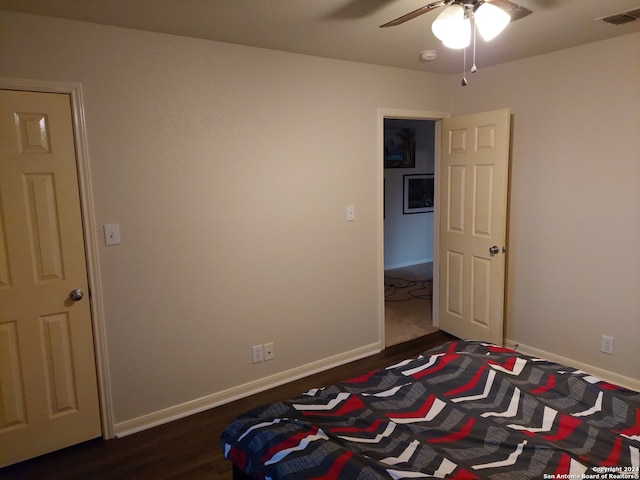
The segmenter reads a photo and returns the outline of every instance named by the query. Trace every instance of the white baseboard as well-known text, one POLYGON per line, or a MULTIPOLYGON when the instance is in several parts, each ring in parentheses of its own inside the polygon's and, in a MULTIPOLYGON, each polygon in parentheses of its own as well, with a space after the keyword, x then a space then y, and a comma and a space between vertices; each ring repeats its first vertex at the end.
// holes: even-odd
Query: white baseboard
POLYGON ((621 375, 565 357, 519 343, 509 339, 505 339, 505 346, 509 348, 514 348, 514 345, 518 346, 515 349, 523 354, 545 359, 557 363, 573 367, 588 373, 607 382, 625 387, 633 390, 640 391, 640 381, 632 378, 621 375))
POLYGON ((385 264, 384 267, 385 270, 389 270, 393 269, 409 267, 415 265, 417 265, 425 263, 431 263, 433 262, 433 258, 429 258, 425 259, 417 260, 407 262, 403 262, 395 264, 389 265, 385 264))
POLYGON ((375 343, 282 372, 197 399, 177 405, 132 419, 114 424, 115 437, 123 437, 182 418, 246 397, 292 381, 342 365, 380 352, 380 343, 375 343))

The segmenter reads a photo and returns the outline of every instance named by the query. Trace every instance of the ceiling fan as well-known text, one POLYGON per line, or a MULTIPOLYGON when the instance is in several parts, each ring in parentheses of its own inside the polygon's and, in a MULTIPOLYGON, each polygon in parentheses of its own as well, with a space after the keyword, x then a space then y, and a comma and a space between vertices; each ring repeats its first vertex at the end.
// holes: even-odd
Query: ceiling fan
POLYGON ((532 13, 532 11, 508 0, 439 0, 426 5, 384 24, 380 26, 382 28, 396 26, 440 7, 445 7, 453 4, 457 4, 462 6, 468 10, 476 11, 482 4, 487 3, 491 4, 499 8, 508 14, 513 21, 523 18, 532 13))
POLYGON ((467 86, 466 73, 466 48, 473 42, 473 64, 470 71, 473 73, 477 71, 476 62, 476 32, 480 33, 486 42, 496 37, 510 22, 523 18, 532 13, 530 10, 508 0, 438 0, 422 7, 382 25, 381 28, 395 26, 417 17, 437 8, 445 7, 432 24, 432 32, 446 47, 454 49, 464 49, 463 63, 464 69, 462 86, 467 86))

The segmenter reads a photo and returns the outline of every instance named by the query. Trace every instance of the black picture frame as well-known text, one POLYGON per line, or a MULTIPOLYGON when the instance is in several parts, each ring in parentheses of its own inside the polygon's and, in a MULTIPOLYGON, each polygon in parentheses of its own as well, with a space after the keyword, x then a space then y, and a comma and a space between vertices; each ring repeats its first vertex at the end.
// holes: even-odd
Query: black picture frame
POLYGON ((409 214, 433 212, 434 208, 434 174, 416 174, 412 175, 403 175, 403 181, 404 185, 403 190, 403 214, 409 214))

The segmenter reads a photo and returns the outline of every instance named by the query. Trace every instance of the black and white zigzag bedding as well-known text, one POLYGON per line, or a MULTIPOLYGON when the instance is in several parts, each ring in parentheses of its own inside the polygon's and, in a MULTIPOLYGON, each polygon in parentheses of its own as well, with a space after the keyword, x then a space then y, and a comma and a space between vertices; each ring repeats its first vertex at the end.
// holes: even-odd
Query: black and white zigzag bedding
POLYGON ((609 384, 578 370, 481 342, 459 341, 448 343, 417 357, 333 386, 310 391, 292 401, 263 406, 237 418, 224 431, 221 440, 224 455, 240 470, 255 479, 412 479, 417 478, 492 479, 590 479, 638 478, 640 463, 640 393, 609 384))

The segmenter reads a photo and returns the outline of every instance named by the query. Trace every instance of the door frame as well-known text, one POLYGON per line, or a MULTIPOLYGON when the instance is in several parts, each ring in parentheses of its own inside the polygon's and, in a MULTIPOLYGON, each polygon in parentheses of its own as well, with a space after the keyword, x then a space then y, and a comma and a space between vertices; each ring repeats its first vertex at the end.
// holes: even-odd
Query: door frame
MULTIPOLYGON (((385 299, 384 276, 384 119, 421 120, 428 120, 435 121, 434 144, 434 176, 436 180, 434 184, 434 198, 439 198, 440 187, 439 183, 441 159, 441 119, 451 117, 451 112, 429 111, 383 108, 378 108, 377 175, 377 269, 378 275, 377 279, 378 295, 378 331, 380 342, 380 351, 385 350, 385 299)), ((439 202, 434 202, 434 223, 432 308, 433 314, 432 321, 434 326, 439 326, 438 310, 439 304, 438 296, 439 292, 439 262, 438 258, 439 246, 439 221, 440 215, 439 202)))
POLYGON ((99 406, 101 418, 102 435, 104 439, 114 438, 113 415, 106 340, 98 248, 98 231, 95 219, 92 186, 85 120, 82 84, 78 83, 5 77, 0 77, 0 89, 63 94, 69 94, 71 109, 81 208, 81 215, 87 270, 88 281, 90 292, 89 298, 98 384, 99 406))

